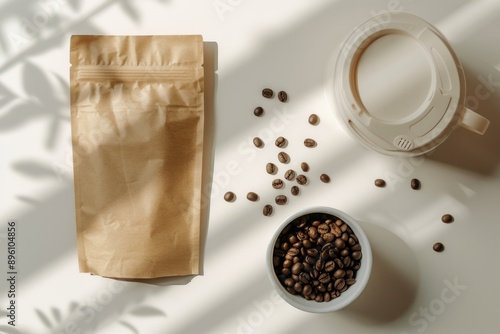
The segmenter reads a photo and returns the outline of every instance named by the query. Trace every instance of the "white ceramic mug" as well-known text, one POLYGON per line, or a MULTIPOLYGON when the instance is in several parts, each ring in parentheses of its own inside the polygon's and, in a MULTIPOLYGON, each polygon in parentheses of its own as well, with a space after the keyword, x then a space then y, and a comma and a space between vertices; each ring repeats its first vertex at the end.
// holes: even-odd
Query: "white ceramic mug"
POLYGON ((483 135, 490 123, 486 118, 465 107, 465 75, 460 61, 443 35, 434 27, 422 19, 406 13, 392 13, 375 17, 361 25, 348 37, 342 46, 337 59, 333 75, 327 87, 327 91, 336 114, 351 134, 364 145, 376 151, 386 154, 400 156, 412 156, 425 153, 435 148, 449 136, 457 125, 483 135))

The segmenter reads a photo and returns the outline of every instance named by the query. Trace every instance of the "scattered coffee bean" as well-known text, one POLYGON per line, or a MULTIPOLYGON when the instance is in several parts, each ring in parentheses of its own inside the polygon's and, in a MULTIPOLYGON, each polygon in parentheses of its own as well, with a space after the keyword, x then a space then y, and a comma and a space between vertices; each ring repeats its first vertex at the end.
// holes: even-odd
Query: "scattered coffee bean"
POLYGON ((281 205, 283 205, 287 203, 287 197, 284 195, 279 195, 277 196, 276 196, 275 200, 276 204, 281 205))
POLYGON ((294 171, 290 169, 286 171, 284 176, 286 180, 293 181, 296 175, 295 171, 294 171))
POLYGON ((447 223, 452 223, 454 221, 454 217, 450 214, 446 214, 444 215, 443 215, 441 219, 442 221, 443 222, 449 224, 447 223))
POLYGON ((278 152, 278 160, 282 163, 286 164, 290 162, 290 158, 288 154, 284 152, 280 152, 279 154, 278 152))
POLYGON ((292 186, 291 189, 291 194, 295 196, 297 196, 300 192, 299 187, 297 186, 292 186))
POLYGON ((272 89, 268 88, 264 88, 262 91, 262 96, 266 98, 272 98, 274 95, 274 93, 272 89))
POLYGON ((236 195, 232 192, 230 191, 225 193, 224 198, 227 202, 232 202, 236 199, 236 195))
POLYGON ((273 208, 272 206, 268 204, 263 207, 263 215, 266 216, 271 216, 273 212, 273 208))
POLYGON ((296 180, 298 184, 303 185, 307 184, 307 177, 301 174, 297 176, 296 180))
POLYGON ((272 187, 275 189, 279 189, 283 188, 284 184, 284 182, 280 179, 274 179, 272 183, 272 187))
POLYGON ((374 182, 375 186, 380 187, 385 187, 386 185, 386 184, 385 180, 381 179, 376 179, 374 182))
POLYGON ((308 172, 309 170, 309 166, 306 162, 302 162, 301 164, 301 168, 303 172, 308 172))
POLYGON ((326 174, 321 174, 320 179, 321 181, 325 183, 329 183, 330 181, 330 177, 326 174))
POLYGON ((253 192, 249 192, 247 195, 247 199, 254 202, 258 200, 259 198, 259 196, 255 193, 253 192))
POLYGON ((264 112, 264 109, 263 108, 259 106, 260 107, 256 107, 254 110, 254 115, 258 117, 262 116, 264 112))
POLYGON ((417 179, 413 178, 410 183, 412 189, 417 190, 419 190, 421 186, 421 182, 417 179))
POLYGON ((317 145, 316 141, 310 138, 308 138, 304 140, 304 145, 307 147, 311 148, 316 146, 317 145))
POLYGON ((275 144, 277 147, 282 148, 286 147, 288 142, 287 141, 285 138, 280 136, 276 139, 275 144))
POLYGON ((315 114, 311 114, 309 117, 308 121, 310 124, 315 126, 315 125, 319 124, 320 118, 319 120, 319 116, 315 114))
POLYGON ((264 142, 259 137, 255 137, 253 140, 253 144, 258 148, 262 148, 264 146, 264 142))
POLYGON ((443 244, 439 242, 438 242, 433 245, 433 250, 437 252, 443 252, 445 248, 443 244))
POLYGON ((279 92, 278 93, 278 98, 280 102, 284 102, 283 103, 288 101, 288 95, 285 91, 281 91, 279 92))
POLYGON ((361 249, 356 236, 346 223, 334 216, 318 213, 312 213, 297 218, 284 228, 276 240, 273 257, 274 270, 279 280, 289 293, 300 296, 308 300, 314 300, 318 302, 327 302, 338 297, 351 286, 356 283, 356 275, 361 266, 361 249), (340 235, 335 235, 331 232, 336 228, 340 231, 340 235), (348 244, 351 238, 356 245, 348 244), (355 246, 356 251, 351 250, 355 246))
POLYGON ((278 169, 276 165, 272 163, 267 163, 266 167, 266 171, 268 174, 275 175, 277 173, 278 169))

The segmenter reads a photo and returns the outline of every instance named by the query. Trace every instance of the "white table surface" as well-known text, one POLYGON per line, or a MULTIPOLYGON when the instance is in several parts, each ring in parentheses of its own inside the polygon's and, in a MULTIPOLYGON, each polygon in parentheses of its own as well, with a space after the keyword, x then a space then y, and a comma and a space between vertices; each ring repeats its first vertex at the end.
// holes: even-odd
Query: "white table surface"
MULTIPOLYGON (((498 238, 500 231, 500 43, 500 3, 496 0, 449 0, 271 1, 219 0, 199 1, 161 0, 141 1, 95 1, 47 0, 25 2, 2 0, 0 6, 0 205, 1 267, 5 269, 7 221, 16 220, 18 228, 18 270, 16 330, 20 333, 215 333, 219 334, 254 333, 499 333, 500 322, 498 238), (124 282, 78 273, 77 259, 68 95, 69 39, 71 34, 203 34, 208 54, 216 61, 215 108, 207 109, 207 175, 212 175, 204 182, 205 198, 211 200, 204 224, 203 274, 189 279, 160 280, 150 283, 124 282), (341 129, 328 106, 323 89, 329 64, 342 40, 355 26, 379 13, 388 13, 401 10, 421 16, 445 33, 466 69, 469 106, 492 121, 484 137, 459 129, 431 155, 417 159, 401 159, 384 156, 364 149, 341 129), (270 237, 280 222, 295 211, 314 205, 329 205, 344 211, 359 220, 371 240, 375 266, 368 287, 355 303, 340 312, 319 315, 298 311, 281 300, 272 289, 265 271, 265 251, 270 237), (268 183, 273 179, 262 170, 267 162, 276 160, 276 149, 270 141, 281 135, 288 138, 292 167, 306 160, 311 166, 309 185, 286 205, 276 209, 273 217, 262 217, 261 208, 277 194, 268 183), (274 100, 264 101, 259 92, 265 86, 289 92, 290 100, 285 106, 274 100), (318 140, 318 147, 310 151, 300 143, 307 135, 318 140), (252 149, 251 139, 258 135, 268 142, 263 150, 252 149), (235 203, 226 203, 221 196, 230 189, 239 196, 235 203), (259 104, 269 110, 263 118, 254 117, 251 110, 259 104), (322 118, 317 128, 307 124, 307 117, 314 112, 322 118), (247 191, 259 192, 261 200, 255 204, 244 199, 247 191), (422 180, 422 190, 410 190, 409 181, 413 176, 422 180), (439 219, 445 212, 455 216, 454 224, 442 224, 439 219), (383 189, 373 186, 373 179, 385 178, 389 185, 383 189), (317 180, 323 171, 332 177, 332 183, 323 184, 317 180), (432 245, 438 241, 445 243, 444 253, 433 252, 432 245)), ((7 284, 2 278, 0 331, 6 330, 7 284)))

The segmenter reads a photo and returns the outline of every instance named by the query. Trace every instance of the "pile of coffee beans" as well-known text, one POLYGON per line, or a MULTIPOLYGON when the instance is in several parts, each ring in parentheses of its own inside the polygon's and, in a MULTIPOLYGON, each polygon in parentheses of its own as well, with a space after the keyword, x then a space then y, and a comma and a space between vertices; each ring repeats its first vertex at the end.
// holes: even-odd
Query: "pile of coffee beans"
POLYGON ((302 216, 294 220, 283 229, 276 241, 273 254, 273 266, 277 278, 289 293, 301 296, 306 299, 318 302, 327 302, 338 297, 352 285, 356 283, 356 274, 361 266, 362 250, 358 239, 346 222, 332 215, 321 213, 315 213, 302 216))

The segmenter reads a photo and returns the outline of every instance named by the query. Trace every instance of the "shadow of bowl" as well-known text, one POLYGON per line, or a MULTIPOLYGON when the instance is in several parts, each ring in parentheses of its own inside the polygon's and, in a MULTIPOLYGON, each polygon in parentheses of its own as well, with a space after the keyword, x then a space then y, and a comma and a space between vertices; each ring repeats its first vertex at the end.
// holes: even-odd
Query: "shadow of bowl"
POLYGON ((415 255, 406 243, 393 233, 381 227, 371 224, 361 224, 372 245, 373 265, 370 280, 362 294, 350 305, 341 311, 344 315, 366 324, 381 324, 390 322, 398 318, 406 312, 412 304, 416 296, 419 284, 419 270, 415 255))

